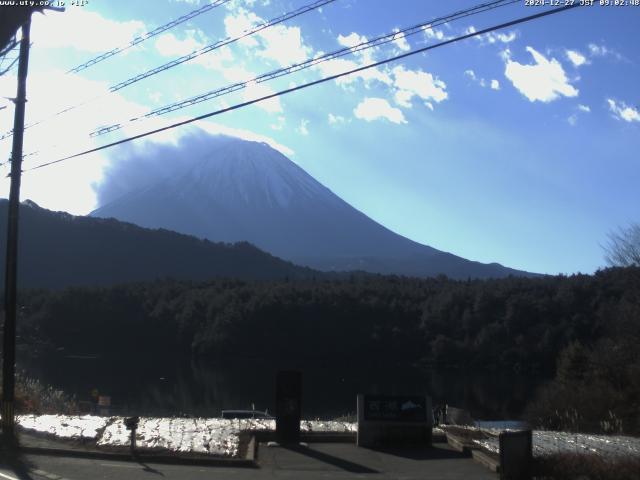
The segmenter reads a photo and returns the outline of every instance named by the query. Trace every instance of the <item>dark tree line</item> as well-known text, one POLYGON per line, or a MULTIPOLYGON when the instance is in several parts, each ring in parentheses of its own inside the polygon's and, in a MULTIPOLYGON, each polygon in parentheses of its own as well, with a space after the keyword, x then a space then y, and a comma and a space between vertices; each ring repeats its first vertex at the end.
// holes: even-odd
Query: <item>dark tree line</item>
MULTIPOLYGON (((543 394, 539 406, 531 411, 532 417, 551 426, 563 423, 544 415, 550 409, 568 409, 572 389, 591 399, 591 419, 614 412, 610 422, 622 422, 634 412, 639 413, 640 379, 640 269, 632 267, 602 270, 593 275, 556 276, 475 281, 453 281, 445 278, 415 279, 387 276, 355 276, 345 280, 313 280, 268 282, 221 280, 199 283, 169 280, 99 288, 74 288, 58 291, 31 291, 21 294, 20 336, 31 352, 56 348, 77 354, 90 353, 105 356, 192 356, 225 363, 239 357, 255 357, 274 362, 286 359, 338 369, 346 362, 373 364, 380 362, 454 369, 512 370, 544 376, 559 376, 543 394)), ((601 428, 599 417, 589 428, 601 428)))
POLYGON ((454 368, 510 369, 552 374, 559 352, 574 341, 589 346, 605 336, 616 337, 621 326, 620 311, 633 303, 632 293, 640 287, 636 269, 610 269, 591 275, 521 278, 481 281, 451 281, 444 278, 428 279, 364 276, 342 281, 335 280, 264 282, 217 280, 205 283, 182 282, 169 280, 98 288, 72 288, 60 291, 29 291, 21 296, 21 324, 26 337, 53 346, 93 352, 129 351, 161 349, 176 354, 222 359, 235 356, 269 357, 287 355, 328 359, 393 357, 400 361, 454 368))

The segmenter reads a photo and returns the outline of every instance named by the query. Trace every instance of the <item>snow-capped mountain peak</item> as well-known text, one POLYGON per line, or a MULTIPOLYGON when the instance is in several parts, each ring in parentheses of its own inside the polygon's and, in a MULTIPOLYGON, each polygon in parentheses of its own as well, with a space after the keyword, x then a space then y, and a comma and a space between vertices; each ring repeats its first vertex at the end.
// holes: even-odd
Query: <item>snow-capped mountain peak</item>
MULTIPOLYGON (((247 241, 279 257, 316 268, 343 270, 355 269, 386 273, 425 275, 444 273, 454 277, 485 276, 501 276, 515 272, 500 266, 486 265, 468 261, 417 243, 392 232, 349 205, 281 153, 266 144, 225 137, 212 140, 210 147, 199 138, 199 155, 194 155, 187 142, 182 142, 178 151, 173 152, 171 167, 160 170, 168 175, 156 178, 141 176, 139 180, 111 178, 129 186, 129 191, 91 213, 94 217, 111 217, 153 228, 164 228, 216 241, 234 242, 247 241)), ((127 176, 129 171, 124 164, 116 173, 127 176)))

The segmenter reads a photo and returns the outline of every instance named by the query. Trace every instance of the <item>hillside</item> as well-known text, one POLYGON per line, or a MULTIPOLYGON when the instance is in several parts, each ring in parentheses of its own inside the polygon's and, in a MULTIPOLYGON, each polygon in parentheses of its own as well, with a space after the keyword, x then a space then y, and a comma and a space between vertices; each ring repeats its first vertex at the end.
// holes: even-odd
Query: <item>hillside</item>
POLYGON ((186 137, 178 147, 165 147, 161 153, 151 152, 145 157, 128 158, 111 166, 97 192, 102 206, 90 214, 95 217, 114 218, 150 228, 164 228, 210 240, 230 242, 247 241, 272 254, 295 263, 326 271, 342 271, 359 270, 377 273, 428 277, 443 274, 456 279, 477 278, 497 278, 512 275, 527 276, 532 274, 508 268, 496 263, 485 264, 465 259, 413 241, 386 228, 346 202, 281 153, 266 144, 221 136, 212 136, 201 133, 186 137))
MULTIPOLYGON (((216 243, 165 230, 152 230, 115 220, 73 216, 64 212, 52 212, 26 200, 20 210, 19 255, 19 285, 23 287, 35 287, 56 288, 73 285, 106 285, 125 282, 149 280, 168 277, 187 280, 205 280, 218 277, 230 277, 246 279, 277 279, 310 277, 314 274, 312 270, 296 266, 266 253, 247 243, 230 244, 216 243)), ((0 267, 4 270, 6 244, 7 200, 0 199, 0 267)))

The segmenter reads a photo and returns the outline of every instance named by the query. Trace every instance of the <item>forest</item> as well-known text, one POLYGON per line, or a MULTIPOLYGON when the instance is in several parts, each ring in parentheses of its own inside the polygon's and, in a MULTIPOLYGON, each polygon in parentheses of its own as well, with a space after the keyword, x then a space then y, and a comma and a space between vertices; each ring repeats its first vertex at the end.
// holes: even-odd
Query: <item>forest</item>
POLYGON ((332 370, 347 362, 374 365, 381 362, 445 369, 472 369, 504 372, 510 370, 553 378, 526 412, 535 423, 560 428, 588 429, 594 431, 640 431, 638 420, 640 388, 640 267, 602 269, 592 275, 554 276, 457 281, 443 277, 424 279, 355 274, 343 280, 255 281, 220 279, 200 283, 170 280, 105 287, 23 291, 20 297, 19 343, 33 354, 59 348, 78 354, 97 354, 105 356, 167 355, 202 358, 217 362, 228 362, 241 357, 274 362, 289 359, 297 365, 319 365, 332 370))

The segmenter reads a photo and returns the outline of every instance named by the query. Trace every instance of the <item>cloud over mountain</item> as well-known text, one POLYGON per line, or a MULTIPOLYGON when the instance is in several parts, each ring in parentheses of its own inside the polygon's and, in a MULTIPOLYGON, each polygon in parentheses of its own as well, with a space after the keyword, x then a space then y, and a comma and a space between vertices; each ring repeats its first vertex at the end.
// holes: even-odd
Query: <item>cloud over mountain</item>
MULTIPOLYGON (((394 233, 349 205, 281 153, 262 142, 254 142, 194 129, 175 143, 149 144, 144 148, 132 148, 121 154, 105 173, 103 182, 96 186, 100 206, 91 216, 111 217, 149 228, 163 228, 215 241, 234 242, 247 241, 272 254, 299 264, 323 270, 354 270, 424 276, 443 273, 456 278, 502 276, 517 272, 498 265, 472 262, 418 243, 394 233)), ((371 111, 372 118, 379 113, 371 111)))

